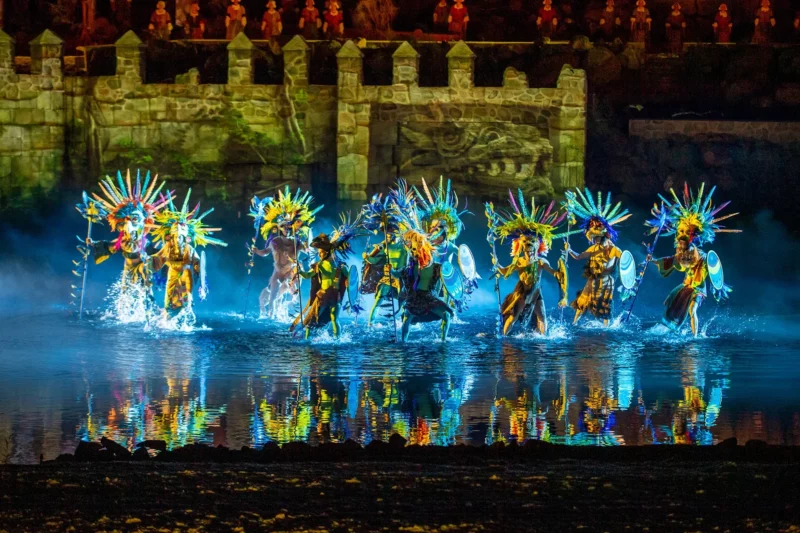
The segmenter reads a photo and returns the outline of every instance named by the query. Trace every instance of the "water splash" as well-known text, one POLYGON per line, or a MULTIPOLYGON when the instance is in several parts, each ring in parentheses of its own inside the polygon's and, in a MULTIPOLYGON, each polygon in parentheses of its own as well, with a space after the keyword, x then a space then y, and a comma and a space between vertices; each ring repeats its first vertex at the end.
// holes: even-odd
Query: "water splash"
POLYGON ((148 332, 156 330, 186 333, 192 333, 205 327, 196 328, 197 319, 192 306, 188 304, 172 317, 163 312, 148 323, 145 327, 145 331, 148 332))
POLYGON ((123 290, 123 281, 118 281, 111 286, 104 300, 109 303, 100 320, 115 320, 122 324, 147 323, 154 315, 153 303, 152 298, 147 289, 141 285, 127 284, 123 290))

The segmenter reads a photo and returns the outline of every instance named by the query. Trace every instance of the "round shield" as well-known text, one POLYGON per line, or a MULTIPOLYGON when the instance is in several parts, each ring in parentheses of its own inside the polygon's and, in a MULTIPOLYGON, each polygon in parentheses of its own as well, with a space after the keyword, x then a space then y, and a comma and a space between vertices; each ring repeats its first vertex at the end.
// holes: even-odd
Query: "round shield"
POLYGON ((636 264, 633 255, 628 250, 623 251, 619 260, 619 271, 621 284, 626 289, 631 289, 635 285, 636 277, 636 264))
POLYGON ((476 267, 474 257, 470 249, 467 245, 463 244, 458 247, 458 263, 460 272, 464 279, 469 281, 476 277, 476 267))
POLYGON ((720 290, 724 287, 724 274, 722 264, 720 259, 714 250, 708 252, 706 259, 709 278, 711 283, 715 289, 720 290))
POLYGON ((449 261, 442 263, 441 276, 448 296, 456 300, 460 300, 463 295, 464 287, 460 276, 451 263, 449 261))

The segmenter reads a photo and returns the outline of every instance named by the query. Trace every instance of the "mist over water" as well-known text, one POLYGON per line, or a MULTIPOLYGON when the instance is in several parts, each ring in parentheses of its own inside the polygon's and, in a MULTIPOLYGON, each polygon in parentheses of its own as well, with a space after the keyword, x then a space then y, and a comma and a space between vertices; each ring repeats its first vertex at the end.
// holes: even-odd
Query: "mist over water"
MULTIPOLYGON (((732 218, 727 226, 745 230, 743 234, 720 234, 711 246, 722 258, 726 280, 734 289, 729 301, 718 304, 709 296, 700 309, 701 335, 695 340, 687 330, 674 334, 659 324, 665 296, 683 277, 661 278, 653 266, 646 275, 630 322, 607 328, 589 317, 573 328, 571 310, 557 310, 558 288, 552 276, 544 274, 543 293, 551 328, 546 336, 516 331, 506 338, 496 338, 497 295, 494 290, 483 206, 472 200, 460 242, 471 246, 482 279, 466 311, 453 322, 447 343, 439 342, 437 325, 413 326, 409 344, 392 343, 394 327, 386 320, 371 330, 364 328, 372 298, 361 299, 365 312, 356 320, 345 313, 343 338, 335 340, 325 331, 307 341, 290 338, 286 321, 258 320, 258 297, 271 272, 272 260, 256 257, 245 319, 246 247, 255 232, 246 207, 202 204, 217 209, 208 218, 228 247, 206 247, 209 298, 194 303, 195 322, 118 323, 106 296, 122 270, 119 256, 89 267, 84 321, 69 316, 70 284, 81 285, 71 271, 87 227, 68 197, 62 208, 28 224, 4 225, 0 255, 0 461, 31 462, 73 450, 78 440, 106 435, 130 446, 145 438, 163 438, 171 447, 197 441, 238 447, 299 439, 312 442, 385 439, 396 431, 414 442, 434 444, 477 444, 534 438, 569 444, 607 445, 688 442, 706 445, 730 436, 764 439, 776 443, 800 444, 800 395, 793 384, 800 378, 800 336, 795 325, 800 316, 799 243, 766 212, 732 218)), ((628 205, 635 214, 619 228, 619 246, 642 262, 645 210, 628 205)), ((314 234, 331 231, 340 210, 357 212, 359 204, 327 205, 314 226, 314 234)), ((583 285, 582 263, 569 261, 570 301, 583 285)), ((360 239, 349 264, 359 264, 362 251, 382 238, 360 239)), ((671 236, 660 240, 655 256, 669 255, 673 249, 671 236)), ((94 239, 113 238, 105 224, 93 228, 94 239)), ((557 261, 564 243, 556 240, 548 257, 553 264, 557 261)), ((570 238, 576 252, 588 246, 581 234, 570 238)), ((509 261, 509 245, 497 246, 502 265, 509 261)), ((501 296, 511 291, 516 280, 501 281, 501 296)), ((618 319, 623 305, 615 298, 615 315, 618 319)), ((163 291, 156 291, 156 302, 163 305, 163 291)), ((311 284, 303 283, 303 301, 311 284)))

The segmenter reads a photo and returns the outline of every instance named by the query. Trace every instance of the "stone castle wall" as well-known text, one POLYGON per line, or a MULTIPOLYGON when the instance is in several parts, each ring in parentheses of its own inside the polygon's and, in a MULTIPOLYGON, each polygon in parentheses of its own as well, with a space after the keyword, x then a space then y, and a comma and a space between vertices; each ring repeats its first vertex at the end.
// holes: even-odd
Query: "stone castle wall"
POLYGON ((633 137, 638 137, 649 140, 680 136, 692 138, 715 136, 726 136, 746 139, 761 140, 779 144, 793 143, 800 142, 800 130, 796 122, 736 121, 688 120, 650 120, 638 119, 629 121, 629 134, 633 137))
POLYGON ((0 33, 0 180, 48 186, 59 182, 67 166, 87 168, 92 175, 113 169, 121 156, 135 147, 145 150, 169 149, 197 163, 228 163, 232 126, 223 119, 234 112, 250 131, 262 133, 276 146, 292 151, 293 159, 267 161, 257 149, 243 155, 243 162, 271 169, 253 188, 277 181, 309 181, 312 167, 329 169, 321 179, 335 180, 340 199, 366 199, 369 190, 404 176, 410 179, 446 174, 469 193, 516 187, 543 194, 582 183, 585 142, 586 83, 584 72, 564 66, 555 88, 529 88, 525 74, 507 68, 502 87, 474 87, 474 54, 464 42, 457 43, 448 54, 448 87, 419 87, 419 54, 406 42, 393 53, 393 83, 389 86, 364 86, 362 51, 349 41, 337 53, 338 80, 335 86, 309 84, 310 49, 299 35, 283 47, 284 82, 281 86, 253 84, 253 44, 242 34, 228 44, 228 78, 226 84, 200 84, 195 70, 178 77, 175 84, 144 84, 144 44, 132 31, 116 42, 116 73, 111 76, 64 76, 61 40, 48 30, 31 43, 31 75, 14 72, 14 40, 0 33))

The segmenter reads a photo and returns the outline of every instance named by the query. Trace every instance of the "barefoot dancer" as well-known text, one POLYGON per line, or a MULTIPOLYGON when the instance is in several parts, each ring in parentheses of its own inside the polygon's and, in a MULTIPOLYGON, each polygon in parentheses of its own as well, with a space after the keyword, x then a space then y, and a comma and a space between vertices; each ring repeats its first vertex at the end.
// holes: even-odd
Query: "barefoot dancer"
MULTIPOLYGON (((682 201, 671 188, 672 202, 660 196, 664 209, 668 210, 665 235, 675 234, 675 255, 654 260, 662 276, 667 277, 674 271, 683 272, 685 276, 682 284, 675 287, 664 302, 666 309, 662 322, 677 332, 689 317, 692 334, 697 336, 699 330, 698 309, 707 296, 706 280, 711 276, 712 286, 712 293, 717 301, 726 298, 732 289, 723 283, 722 268, 717 255, 713 252, 706 253, 701 248, 704 244, 713 242, 716 233, 738 233, 742 230, 726 229, 716 223, 739 214, 737 213, 716 217, 730 202, 724 203, 718 207, 713 206, 712 199, 715 188, 704 199, 703 194, 705 184, 702 184, 695 197, 685 184, 682 201)), ((656 206, 652 212, 656 219, 646 222, 647 227, 659 228, 660 207, 656 206)))
POLYGON ((495 276, 509 277, 513 274, 518 274, 519 280, 514 289, 503 301, 500 307, 503 321, 503 334, 507 335, 515 323, 520 322, 523 328, 533 327, 543 334, 547 333, 547 324, 545 307, 541 293, 541 271, 547 271, 558 280, 562 296, 559 306, 566 306, 566 271, 563 261, 560 261, 558 271, 552 268, 546 258, 553 239, 567 234, 553 234, 566 217, 566 213, 560 213, 553 201, 547 207, 541 206, 537 207, 533 201, 529 210, 520 189, 518 206, 513 194, 509 191, 513 212, 495 213, 491 204, 487 204, 487 211, 493 218, 494 232, 502 240, 512 238, 511 264, 505 267, 499 266, 493 256, 495 276))
POLYGON ((279 191, 277 197, 270 199, 263 208, 263 213, 250 213, 255 218, 264 216, 260 231, 265 241, 264 249, 251 248, 253 253, 262 257, 272 255, 274 262, 273 272, 270 278, 268 287, 263 290, 260 299, 261 314, 265 316, 274 317, 279 305, 284 297, 293 295, 297 290, 297 253, 306 250, 310 228, 322 206, 312 208, 313 198, 308 192, 302 192, 299 188, 293 195, 288 185, 283 191, 279 191))
POLYGON ((575 311, 574 323, 578 322, 581 316, 588 310, 595 318, 602 319, 607 326, 612 310, 616 270, 622 251, 615 245, 618 235, 613 226, 627 219, 631 216, 627 210, 621 210, 621 202, 612 207, 610 192, 603 203, 602 193, 598 193, 596 203, 587 187, 584 194, 580 189, 566 192, 567 201, 566 206, 567 211, 581 220, 580 228, 591 245, 581 255, 575 252, 565 243, 566 250, 569 256, 577 260, 587 260, 584 269, 585 286, 570 305, 575 311))

